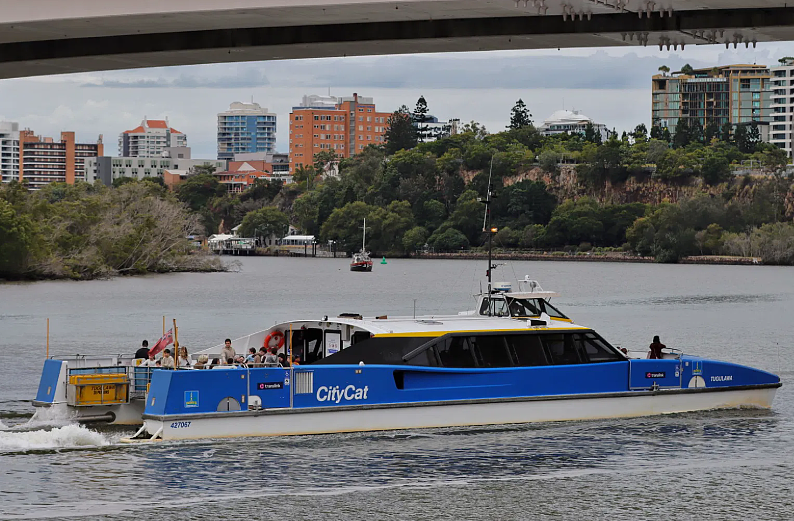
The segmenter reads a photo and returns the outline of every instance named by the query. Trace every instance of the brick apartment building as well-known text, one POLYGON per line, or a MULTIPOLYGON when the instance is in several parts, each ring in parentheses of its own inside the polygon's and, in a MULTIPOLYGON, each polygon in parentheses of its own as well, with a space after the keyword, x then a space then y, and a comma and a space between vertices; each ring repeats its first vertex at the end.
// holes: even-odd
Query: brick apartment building
POLYGON ((355 92, 352 97, 304 96, 300 106, 293 107, 289 120, 289 146, 290 174, 300 167, 313 164, 314 155, 322 151, 334 151, 338 157, 350 157, 360 152, 370 144, 381 145, 385 142, 384 137, 390 112, 377 112, 373 98, 359 96, 355 92))
POLYGON ((21 130, 19 134, 19 182, 28 182, 28 187, 34 191, 52 182, 64 182, 68 184, 86 180, 86 159, 103 155, 104 148, 101 134, 96 143, 75 143, 75 132, 61 132, 60 141, 56 141, 52 138, 36 136, 31 130, 21 130))

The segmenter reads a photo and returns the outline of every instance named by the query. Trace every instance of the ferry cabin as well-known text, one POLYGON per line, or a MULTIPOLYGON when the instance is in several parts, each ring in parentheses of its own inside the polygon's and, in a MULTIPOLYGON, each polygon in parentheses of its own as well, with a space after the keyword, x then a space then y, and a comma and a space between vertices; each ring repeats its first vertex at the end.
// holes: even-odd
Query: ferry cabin
POLYGON ((766 372, 734 364, 671 353, 661 360, 628 358, 591 329, 574 324, 566 317, 554 318, 545 313, 534 316, 511 316, 511 302, 507 299, 504 316, 475 315, 413 318, 364 318, 354 315, 286 323, 232 342, 238 352, 263 345, 265 338, 276 330, 284 332, 287 352, 300 356, 304 364, 287 368, 259 368, 216 370, 155 371, 147 397, 143 431, 156 438, 174 439, 233 436, 301 434, 621 417, 742 406, 770 407, 780 378, 766 372))

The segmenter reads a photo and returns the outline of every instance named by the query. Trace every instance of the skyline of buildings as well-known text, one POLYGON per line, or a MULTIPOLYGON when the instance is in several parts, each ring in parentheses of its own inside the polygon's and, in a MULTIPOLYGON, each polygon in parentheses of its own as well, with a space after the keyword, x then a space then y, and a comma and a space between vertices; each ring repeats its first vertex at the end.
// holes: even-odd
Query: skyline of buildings
POLYGON ((187 147, 187 135, 169 126, 168 119, 162 120, 150 120, 145 117, 140 125, 133 129, 124 131, 119 135, 118 148, 120 157, 136 157, 153 158, 160 157, 165 148, 174 147, 187 147))
POLYGON ((253 101, 251 103, 235 102, 230 104, 229 110, 217 114, 217 159, 222 160, 232 160, 235 154, 264 152, 269 153, 276 153, 277 116, 253 101))

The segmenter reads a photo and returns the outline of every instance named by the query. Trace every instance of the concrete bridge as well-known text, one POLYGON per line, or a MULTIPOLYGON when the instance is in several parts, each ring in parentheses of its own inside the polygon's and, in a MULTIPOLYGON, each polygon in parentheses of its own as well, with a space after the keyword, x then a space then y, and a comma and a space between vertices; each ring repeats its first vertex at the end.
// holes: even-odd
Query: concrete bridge
POLYGON ((0 78, 21 77, 90 71, 210 63, 338 56, 518 49, 624 46, 643 45, 675 49, 705 44, 754 46, 757 42, 794 40, 794 0, 333 0, 26 0, 7 3, 0 10, 0 78))

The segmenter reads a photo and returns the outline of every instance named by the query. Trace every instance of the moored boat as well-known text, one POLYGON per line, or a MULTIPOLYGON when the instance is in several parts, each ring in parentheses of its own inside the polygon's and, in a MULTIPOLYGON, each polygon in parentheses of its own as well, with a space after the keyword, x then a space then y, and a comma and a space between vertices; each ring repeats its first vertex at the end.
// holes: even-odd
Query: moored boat
POLYGON ((366 249, 366 219, 364 219, 363 227, 362 246, 361 250, 353 254, 350 266, 350 271, 361 272, 372 272, 373 264, 369 253, 366 249))

